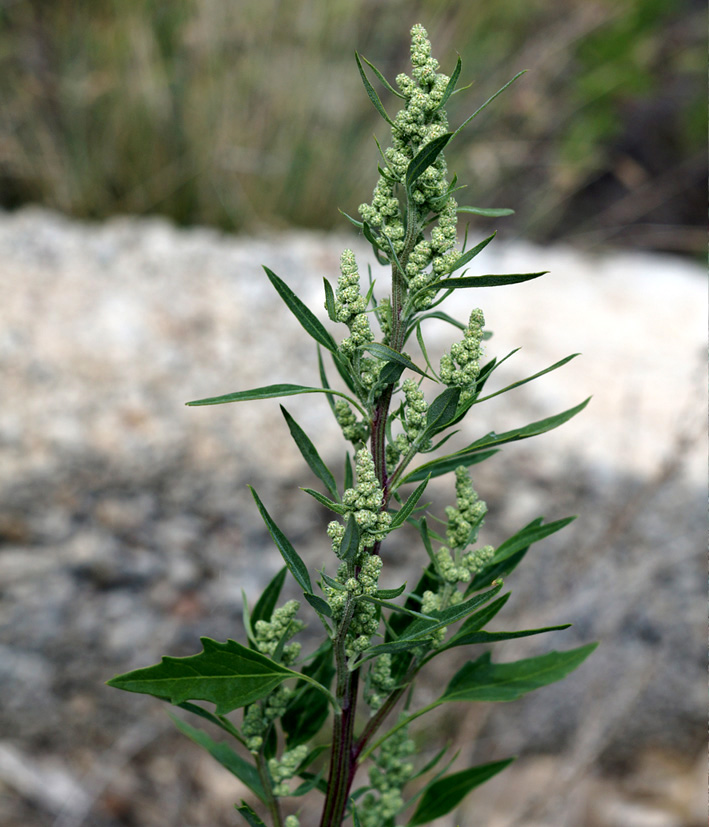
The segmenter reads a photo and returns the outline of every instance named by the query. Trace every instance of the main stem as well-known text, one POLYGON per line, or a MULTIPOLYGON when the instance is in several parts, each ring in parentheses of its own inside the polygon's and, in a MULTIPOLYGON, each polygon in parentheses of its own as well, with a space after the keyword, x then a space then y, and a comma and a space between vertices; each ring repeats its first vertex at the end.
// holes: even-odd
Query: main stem
MULTIPOLYGON (((366 740, 355 745, 354 733, 359 677, 359 669, 349 671, 345 649, 345 640, 353 609, 348 607, 335 639, 334 646, 337 675, 337 699, 342 710, 335 715, 333 727, 332 753, 326 798, 319 827, 342 827, 350 790, 356 773, 360 753, 375 730, 368 730, 366 740)), ((373 413, 371 431, 371 451, 378 480, 383 490, 387 491, 386 448, 386 428, 394 386, 389 386, 378 400, 373 413)), ((402 314, 406 291, 406 283, 398 265, 392 263, 392 326, 390 346, 399 353, 403 347, 406 327, 402 314)), ((405 267, 418 233, 414 203, 409 203, 406 239, 399 261, 402 269, 405 267)), ((379 553, 380 542, 373 547, 373 553, 379 553)), ((388 507, 386 499, 381 508, 388 507)))

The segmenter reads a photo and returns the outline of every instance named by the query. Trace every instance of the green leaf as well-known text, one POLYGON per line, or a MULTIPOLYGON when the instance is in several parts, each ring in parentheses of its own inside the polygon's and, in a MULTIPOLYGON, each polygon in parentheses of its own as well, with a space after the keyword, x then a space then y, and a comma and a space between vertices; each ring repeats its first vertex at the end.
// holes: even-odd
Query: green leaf
POLYGON ((482 402, 521 386, 563 366, 580 354, 575 353, 555 363, 549 367, 522 380, 517 381, 502 389, 484 397, 478 397, 475 404, 482 402))
POLYGON ((412 158, 407 167, 405 179, 406 190, 410 192, 412 186, 415 182, 436 160, 453 136, 452 133, 445 133, 430 141, 412 158))
POLYGON ((335 310, 335 297, 333 289, 327 278, 323 278, 325 297, 325 306, 328 316, 333 323, 338 321, 335 310))
POLYGON ((267 511, 254 488, 249 486, 260 513, 268 530, 285 562, 289 570, 304 592, 312 593, 313 591, 307 567, 295 550, 290 542, 274 522, 267 511))
POLYGON ((346 452, 345 456, 344 473, 344 489, 346 490, 353 487, 354 483, 354 473, 352 461, 349 452, 346 452))
POLYGON ((498 598, 488 605, 482 608, 466 619, 459 629, 455 636, 462 633, 466 633, 478 631, 482 629, 495 617, 508 601, 511 595, 511 591, 498 598))
POLYGON ((258 388, 236 392, 216 397, 207 398, 188 402, 187 406, 201 406, 223 404, 241 401, 249 401, 275 398, 312 393, 323 393, 344 398, 366 416, 366 413, 356 400, 346 394, 327 388, 315 388, 306 386, 290 384, 275 384, 258 388))
POLYGON ((279 277, 268 268, 264 266, 264 270, 274 287, 288 307, 298 320, 307 333, 321 345, 332 352, 337 352, 337 343, 313 313, 279 277))
POLYGON ((597 646, 596 642, 563 652, 553 651, 544 655, 502 664, 491 663, 489 654, 485 654, 476 660, 467 663, 456 673, 439 699, 439 703, 457 701, 512 701, 531 691, 563 679, 583 662, 597 646))
POLYGON ((459 321, 442 311, 434 311, 427 313, 417 318, 419 322, 430 318, 442 320, 454 326, 463 332, 467 327, 467 325, 459 321))
POLYGON ((304 459, 317 478, 321 480, 333 498, 337 499, 338 495, 336 482, 332 473, 323 461, 313 443, 285 408, 281 405, 281 411, 287 423, 291 434, 304 459))
POLYGON ((406 99, 405 95, 398 91, 391 85, 380 71, 366 58, 362 55, 362 60, 370 67, 380 81, 385 87, 389 91, 396 96, 404 100, 406 99))
POLYGON ((272 579, 266 587, 257 602, 251 614, 251 621, 254 625, 258 620, 263 620, 269 622, 278 601, 285 579, 287 569, 284 565, 272 579))
POLYGON ((438 111, 442 108, 450 97, 454 90, 462 68, 462 62, 459 54, 458 56, 456 66, 452 75, 451 75, 441 100, 437 107, 438 111))
POLYGON ((340 209, 339 212, 346 218, 356 227, 360 230, 364 229, 363 228, 363 222, 357 220, 352 217, 340 209))
POLYGON ((304 592, 304 596, 307 601, 318 613, 328 617, 332 617, 332 611, 328 603, 322 598, 312 593, 304 592))
POLYGON ((475 609, 495 596, 504 585, 500 582, 489 590, 470 599, 441 611, 432 611, 428 614, 433 620, 417 619, 406 628, 399 639, 411 639, 429 635, 439 629, 456 622, 472 613, 475 609))
POLYGON ((428 476, 432 477, 437 477, 453 471, 461 465, 467 467, 485 461, 498 452, 497 450, 492 450, 464 455, 452 454, 442 458, 430 461, 416 468, 401 481, 401 484, 420 481, 428 476))
POLYGON ((485 588, 497 579, 507 577, 519 564, 524 558, 528 551, 529 547, 527 547, 498 564, 490 565, 486 566, 482 571, 475 575, 464 592, 464 598, 478 590, 485 588))
POLYGON ((523 70, 515 75, 515 76, 482 104, 476 111, 463 122, 453 134, 456 135, 471 121, 493 101, 497 97, 522 75, 527 71, 523 70))
POLYGON ((241 814, 251 827, 266 827, 265 823, 260 818, 248 804, 242 800, 241 805, 242 806, 234 805, 238 812, 241 814))
POLYGON ((379 264, 383 265, 387 265, 389 262, 381 243, 374 235, 369 224, 365 221, 363 222, 362 231, 365 238, 371 245, 375 256, 379 264))
POLYGON ((353 560, 356 556, 359 550, 359 542, 360 538, 359 529, 352 512, 349 517, 346 524, 345 531, 340 547, 339 554, 340 559, 347 561, 353 560))
POLYGON ((549 271, 521 274, 486 275, 467 277, 458 277, 448 278, 430 283, 427 287, 427 290, 444 288, 449 289, 459 289, 510 285, 525 282, 547 274, 549 271))
POLYGON ((346 507, 340 503, 331 500, 321 493, 306 487, 300 489, 306 493, 307 493, 327 508, 340 515, 344 515, 347 511, 346 507))
POLYGON ((365 89, 370 100, 380 114, 389 125, 393 127, 394 124, 387 114, 376 92, 369 81, 363 69, 360 59, 359 54, 355 52, 356 61, 365 89))
POLYGON ((497 632, 477 631, 464 632, 462 629, 441 647, 440 650, 466 645, 490 644, 506 640, 516 639, 545 633, 555 631, 560 631, 569 628, 571 624, 560 625, 529 630, 524 630, 512 632, 501 631, 497 632))
MULTIPOLYGON (((330 386, 326 374, 323 361, 321 348, 318 345, 317 352, 319 375, 323 392, 330 392, 330 386)), ((333 414, 336 418, 335 409, 335 404, 332 398, 332 395, 328 393, 327 400, 333 414)))
POLYGON ((436 781, 427 789, 407 826, 412 827, 428 823, 452 811, 465 797, 472 790, 503 770, 513 762, 512 758, 477 766, 445 776, 436 781))
POLYGON ((455 417, 461 392, 459 388, 448 388, 433 400, 428 409, 425 436, 430 438, 445 429, 448 425, 455 417))
POLYGON ((406 502, 398 512, 393 516, 390 526, 391 530, 395 529, 402 525, 411 514, 422 496, 429 481, 429 476, 411 493, 406 502))
POLYGON ((362 348, 386 362, 392 362, 405 367, 425 377, 429 378, 426 373, 412 362, 412 361, 402 354, 386 345, 379 343, 371 343, 362 348))
POLYGON ((226 714, 237 708, 246 706, 268 695, 285 680, 300 675, 276 663, 267 657, 232 640, 221 643, 202 637, 203 651, 196 655, 180 658, 164 656, 159 664, 135 670, 107 681, 109 686, 127 691, 151 695, 168 701, 174 705, 190 700, 201 700, 216 704, 216 714, 226 714))
MULTIPOLYGON (((469 250, 461 254, 451 267, 448 272, 451 273, 467 264, 481 252, 485 247, 489 245, 496 235, 496 231, 493 234, 482 241, 469 250)), ((445 279, 445 284, 448 284, 449 279, 445 279)))
POLYGON ((393 599, 401 595, 405 591, 406 587, 406 582, 400 586, 394 589, 378 589, 375 593, 375 597, 382 599, 393 599))
POLYGON ((482 208, 467 206, 459 206, 456 211, 459 213, 465 213, 478 215, 486 217, 502 217, 514 214, 516 212, 512 209, 500 208, 482 208))
POLYGON ((185 735, 203 748, 223 766, 246 785, 262 802, 267 803, 267 798, 255 766, 241 757, 224 742, 217 742, 210 738, 205 732, 190 725, 173 715, 168 713, 175 726, 185 735))
POLYGON ((500 563, 522 549, 527 548, 532 544, 541 540, 562 529, 575 520, 575 515, 545 524, 541 524, 541 518, 534 521, 506 540, 497 549, 491 563, 495 564, 500 563))

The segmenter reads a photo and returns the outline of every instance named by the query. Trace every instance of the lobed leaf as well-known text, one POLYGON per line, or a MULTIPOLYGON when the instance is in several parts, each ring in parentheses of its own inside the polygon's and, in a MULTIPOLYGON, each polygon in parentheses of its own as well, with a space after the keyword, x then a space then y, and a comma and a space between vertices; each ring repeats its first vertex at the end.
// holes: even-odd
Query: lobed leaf
POLYGON ((176 705, 189 700, 202 700, 215 704, 217 714, 221 715, 250 704, 268 695, 287 678, 298 677, 297 673, 276 663, 269 658, 232 640, 222 643, 202 637, 203 651, 196 655, 180 658, 164 656, 159 664, 137 670, 118 676, 107 682, 109 686, 131 692, 151 695, 176 705))

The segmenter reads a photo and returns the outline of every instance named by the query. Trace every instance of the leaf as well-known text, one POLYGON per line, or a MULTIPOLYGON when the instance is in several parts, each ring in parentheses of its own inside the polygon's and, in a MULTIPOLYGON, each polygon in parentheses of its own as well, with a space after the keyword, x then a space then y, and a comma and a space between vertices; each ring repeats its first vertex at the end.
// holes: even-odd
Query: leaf
POLYGON ((250 806, 242 799, 241 806, 234 805, 238 812, 241 814, 251 827, 266 827, 265 823, 264 823, 250 806))
POLYGON ((254 488, 249 486, 260 513, 268 530, 284 560, 289 570, 304 592, 312 593, 313 591, 307 567, 295 550, 290 542, 276 525, 263 505, 254 488))
POLYGON ((307 493, 327 508, 340 515, 344 515, 347 511, 346 507, 340 503, 331 500, 321 493, 306 487, 300 489, 306 493, 307 493))
MULTIPOLYGON (((317 352, 319 375, 323 392, 327 392, 330 391, 330 386, 326 374, 323 361, 321 348, 318 345, 317 352)), ((335 409, 335 404, 332 398, 332 395, 328 393, 327 400, 333 414, 336 418, 335 409)))
POLYGON ((445 133, 430 141, 412 158, 407 167, 405 179, 406 190, 410 192, 412 186, 425 170, 429 168, 436 160, 453 136, 452 133, 445 133))
POLYGON ((454 90, 462 68, 462 62, 459 54, 458 56, 456 66, 452 75, 451 75, 441 100, 437 107, 438 111, 442 108, 450 97, 454 90))
MULTIPOLYGON (((494 233, 466 252, 463 252, 459 258, 454 263, 448 272, 451 273, 467 264, 481 252, 496 236, 496 231, 494 233)), ((446 278, 445 283, 447 284, 449 280, 446 278)))
POLYGON ((525 69, 517 74, 495 93, 491 96, 470 116, 460 125, 453 134, 456 135, 471 121, 483 110, 498 96, 510 86, 515 81, 527 71, 525 69))
POLYGON ((563 679, 583 662, 597 646, 596 642, 563 652, 553 651, 544 655, 502 664, 492 664, 488 653, 466 664, 456 673, 439 699, 439 703, 455 701, 512 701, 536 689, 563 679))
POLYGON ((359 55, 356 51, 355 56, 357 64, 365 89, 370 100, 380 114, 389 125, 393 127, 394 124, 387 114, 376 92, 367 77, 363 69, 359 55))
POLYGON ((325 306, 328 316, 333 323, 338 321, 335 310, 335 297, 333 289, 328 279, 324 277, 323 279, 325 295, 325 306))
POLYGON ((576 353, 568 356, 545 369, 537 373, 522 380, 517 381, 502 389, 484 397, 477 397, 476 404, 502 394, 508 391, 521 386, 550 372, 558 368, 563 366, 580 354, 576 353))
POLYGON ((236 392, 216 397, 207 398, 188 402, 187 406, 201 406, 223 404, 241 401, 249 401, 312 393, 322 393, 342 397, 352 404, 366 416, 366 412, 356 401, 346 394, 327 388, 315 388, 306 386, 290 384, 275 384, 258 388, 236 392))
POLYGON ((215 704, 217 714, 225 714, 240 707, 246 706, 268 695, 286 679, 300 676, 299 674, 276 663, 269 658, 232 640, 222 643, 202 637, 203 651, 196 655, 180 658, 164 656, 159 664, 135 670, 107 681, 109 686, 127 691, 151 695, 166 700, 175 705, 188 700, 204 700, 215 704))
POLYGON ((499 612, 509 600, 512 592, 508 592, 470 616, 465 620, 454 637, 462 633, 474 632, 484 628, 499 612))
POLYGON ((429 481, 429 476, 411 493, 406 502, 398 512, 393 516, 390 526, 391 530, 395 529, 402 525, 411 514, 422 496, 429 481))
POLYGON ((492 562, 494 564, 500 563, 522 549, 527 548, 532 544, 541 540, 562 529, 575 520, 575 515, 545 524, 541 524, 541 518, 534 521, 506 540, 496 549, 492 562))
POLYGON ((362 55, 362 59, 369 66, 383 85, 394 95, 404 100, 407 99, 405 95, 398 91, 391 85, 380 71, 366 58, 362 55))
POLYGON ((253 625, 259 620, 270 621, 273 612, 276 607, 286 576, 287 567, 283 566, 266 587, 257 602, 251 614, 251 620, 253 625))
POLYGON ((485 275, 468 277, 458 277, 448 278, 430 283, 426 288, 427 290, 444 288, 449 289, 457 289, 502 286, 525 282, 547 274, 550 271, 543 271, 539 272, 522 274, 485 275))
POLYGON ((267 276, 285 303, 298 320, 307 333, 321 345, 332 352, 337 352, 337 343, 313 313, 279 277, 268 268, 263 266, 267 276))
POLYGON ((452 811, 465 797, 472 790, 503 770, 513 762, 514 758, 507 759, 477 766, 445 776, 434 782, 425 792, 407 827, 413 827, 428 823, 452 811))
POLYGON ((442 458, 430 461, 416 468, 403 479, 400 484, 416 482, 429 476, 433 478, 446 474, 454 470, 461 465, 467 467, 485 461, 498 452, 497 450, 491 450, 467 455, 452 454, 442 458))
POLYGON ((461 392, 459 388, 448 388, 433 400, 428 409, 425 432, 425 436, 430 438, 445 429, 448 425, 455 417, 461 392))
POLYGON ((304 592, 304 596, 307 601, 318 613, 328 617, 332 617, 332 611, 328 603, 322 598, 312 593, 304 592))
POLYGON ((267 798, 255 766, 241 757, 224 742, 216 742, 201 730, 192 726, 169 713, 169 716, 175 725, 183 734, 202 747, 223 766, 246 785, 262 802, 267 803, 267 798))
POLYGON ((434 311, 424 314, 418 318, 419 323, 425 319, 432 318, 442 320, 454 326, 463 332, 466 329, 467 325, 459 321, 442 311, 434 311))
POLYGON ((472 579, 465 591, 464 598, 478 590, 485 588, 497 579, 507 577, 519 564, 524 558, 528 551, 529 546, 508 558, 501 563, 487 566, 472 579))
POLYGON ((346 218, 356 227, 360 230, 364 229, 363 228, 363 222, 357 220, 352 217, 340 209, 339 212, 346 218))
POLYGON ((456 212, 461 213, 465 213, 478 215, 486 217, 502 217, 514 214, 516 212, 512 209, 500 208, 482 208, 466 206, 458 206, 456 212))
POLYGON ((340 547, 339 554, 340 559, 347 561, 353 560, 356 556, 359 550, 359 542, 360 538, 359 529, 352 512, 349 517, 346 524, 345 531, 340 547))
POLYGON ((561 624, 563 625, 511 632, 501 631, 497 632, 477 631, 464 632, 462 629, 441 647, 440 651, 463 645, 467 645, 490 644, 506 640, 516 639, 545 633, 555 631, 560 631, 569 628, 572 624, 561 624))
POLYGON ((379 343, 371 343, 362 348, 386 362, 393 362, 403 366, 425 377, 429 378, 425 372, 414 364, 412 361, 402 354, 386 345, 379 343))
POLYGON ((392 589, 379 589, 376 591, 374 596, 381 599, 393 599, 401 595, 405 591, 406 587, 406 582, 399 587, 392 589))
POLYGON ((487 591, 461 603, 441 611, 432 611, 428 614, 433 620, 418 619, 411 623, 402 634, 399 639, 411 639, 424 636, 428 636, 433 632, 454 623, 472 613, 476 608, 489 600, 499 592, 503 584, 501 582, 487 591))
POLYGON ((313 443, 285 408, 281 405, 281 411, 287 423, 291 434, 304 459, 317 478, 321 480, 334 499, 338 498, 337 486, 333 475, 321 458, 313 443))

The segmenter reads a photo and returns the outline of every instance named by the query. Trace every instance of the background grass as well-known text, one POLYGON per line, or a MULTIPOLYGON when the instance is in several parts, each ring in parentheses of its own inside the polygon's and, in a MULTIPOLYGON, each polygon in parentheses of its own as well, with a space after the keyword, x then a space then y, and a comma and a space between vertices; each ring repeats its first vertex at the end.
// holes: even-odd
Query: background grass
MULTIPOLYGON (((462 84, 474 82, 470 90, 452 99, 449 110, 454 126, 521 68, 530 70, 448 152, 450 165, 469 186, 465 201, 479 206, 513 206, 518 214, 504 222, 504 230, 544 242, 564 235, 584 244, 619 244, 693 253, 704 249, 705 109, 703 89, 705 6, 693 0, 568 0, 564 5, 543 0, 456 3, 424 0, 5 0, 0 11, 0 204, 9 209, 34 201, 79 217, 102 218, 116 213, 163 214, 182 224, 207 224, 238 231, 290 225, 325 228, 343 226, 337 208, 351 212, 370 195, 377 153, 372 134, 385 141, 386 130, 362 89, 352 54, 357 48, 391 78, 408 67, 408 28, 418 20, 427 27, 443 70, 452 71, 458 49, 463 59, 462 84)), ((395 104, 383 93, 384 104, 395 112, 395 104)))

